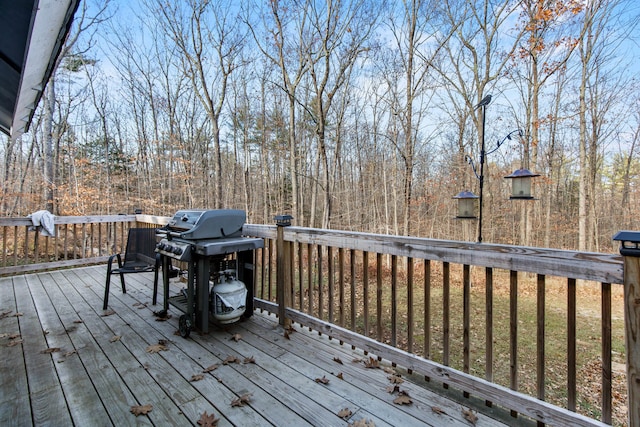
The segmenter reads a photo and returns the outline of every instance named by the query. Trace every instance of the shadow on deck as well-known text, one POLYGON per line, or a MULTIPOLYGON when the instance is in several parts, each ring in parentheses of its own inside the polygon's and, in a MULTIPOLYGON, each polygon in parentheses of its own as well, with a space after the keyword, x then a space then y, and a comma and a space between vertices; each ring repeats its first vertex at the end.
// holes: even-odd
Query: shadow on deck
POLYGON ((368 357, 364 352, 300 327, 286 337, 275 317, 258 311, 248 320, 224 328, 216 327, 205 337, 193 332, 188 340, 177 335, 178 312, 166 321, 159 321, 152 311, 161 309, 151 305, 152 273, 127 278, 128 293, 123 295, 117 286, 112 286, 109 311, 101 310, 106 266, 99 266, 0 278, 0 352, 2 383, 0 390, 0 425, 197 425, 203 414, 214 415, 219 421, 217 425, 282 425, 293 426, 312 425, 333 426, 354 424, 383 426, 444 425, 476 426, 505 425, 495 419, 470 409, 431 391, 403 375, 393 375, 396 370, 382 360, 377 368, 367 368, 368 357), (407 392, 412 403, 403 405, 393 403, 399 393, 389 393, 394 387, 407 392), (147 415, 136 416, 131 412, 132 406, 152 405, 147 415))

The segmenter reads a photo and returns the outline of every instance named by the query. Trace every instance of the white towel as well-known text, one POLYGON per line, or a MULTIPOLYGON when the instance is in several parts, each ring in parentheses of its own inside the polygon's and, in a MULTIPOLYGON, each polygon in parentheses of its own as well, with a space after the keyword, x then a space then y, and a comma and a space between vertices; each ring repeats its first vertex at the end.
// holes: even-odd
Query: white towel
POLYGON ((53 214, 46 210, 41 210, 33 213, 28 216, 32 221, 33 225, 33 229, 40 230, 41 235, 51 237, 55 237, 55 227, 54 220, 55 218, 53 214))

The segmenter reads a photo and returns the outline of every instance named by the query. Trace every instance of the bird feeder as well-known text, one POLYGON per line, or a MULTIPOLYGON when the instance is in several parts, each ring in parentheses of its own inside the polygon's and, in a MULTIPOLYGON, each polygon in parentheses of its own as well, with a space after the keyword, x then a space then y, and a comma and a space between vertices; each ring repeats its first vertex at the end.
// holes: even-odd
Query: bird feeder
POLYGON ((515 170, 512 174, 505 177, 507 179, 512 179, 512 193, 510 197, 511 200, 523 200, 534 199, 531 193, 531 178, 540 176, 539 174, 535 174, 526 169, 520 168, 522 169, 515 170))
POLYGON ((458 214, 455 219, 476 219, 475 211, 476 201, 480 197, 469 191, 462 191, 452 198, 458 200, 458 214))

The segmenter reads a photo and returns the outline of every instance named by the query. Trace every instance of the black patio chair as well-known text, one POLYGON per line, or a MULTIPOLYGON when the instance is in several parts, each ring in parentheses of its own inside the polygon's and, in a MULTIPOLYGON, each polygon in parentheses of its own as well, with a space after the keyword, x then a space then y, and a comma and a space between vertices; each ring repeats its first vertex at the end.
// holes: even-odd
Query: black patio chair
POLYGON ((158 273, 161 263, 160 254, 155 253, 156 243, 156 228, 130 228, 128 234, 126 250, 124 256, 124 263, 120 253, 110 256, 108 261, 103 310, 107 310, 110 284, 112 274, 119 274, 123 293, 126 293, 124 274, 138 273, 154 271, 153 305, 156 305, 158 281, 158 273), (117 261, 117 268, 113 269, 113 262, 115 258, 117 261))

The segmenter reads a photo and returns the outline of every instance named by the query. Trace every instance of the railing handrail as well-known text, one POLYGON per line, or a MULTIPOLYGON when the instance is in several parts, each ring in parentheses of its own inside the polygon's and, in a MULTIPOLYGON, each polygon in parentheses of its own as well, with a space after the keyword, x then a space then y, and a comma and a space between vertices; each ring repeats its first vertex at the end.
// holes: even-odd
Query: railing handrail
MULTIPOLYGON (((284 229, 284 241, 313 244, 385 254, 440 261, 477 266, 564 277, 616 284, 623 284, 623 258, 618 254, 611 254, 495 244, 454 241, 425 238, 377 234, 290 226, 284 229)), ((242 231, 247 235, 272 239, 276 239, 276 226, 266 225, 246 224, 242 231)))

